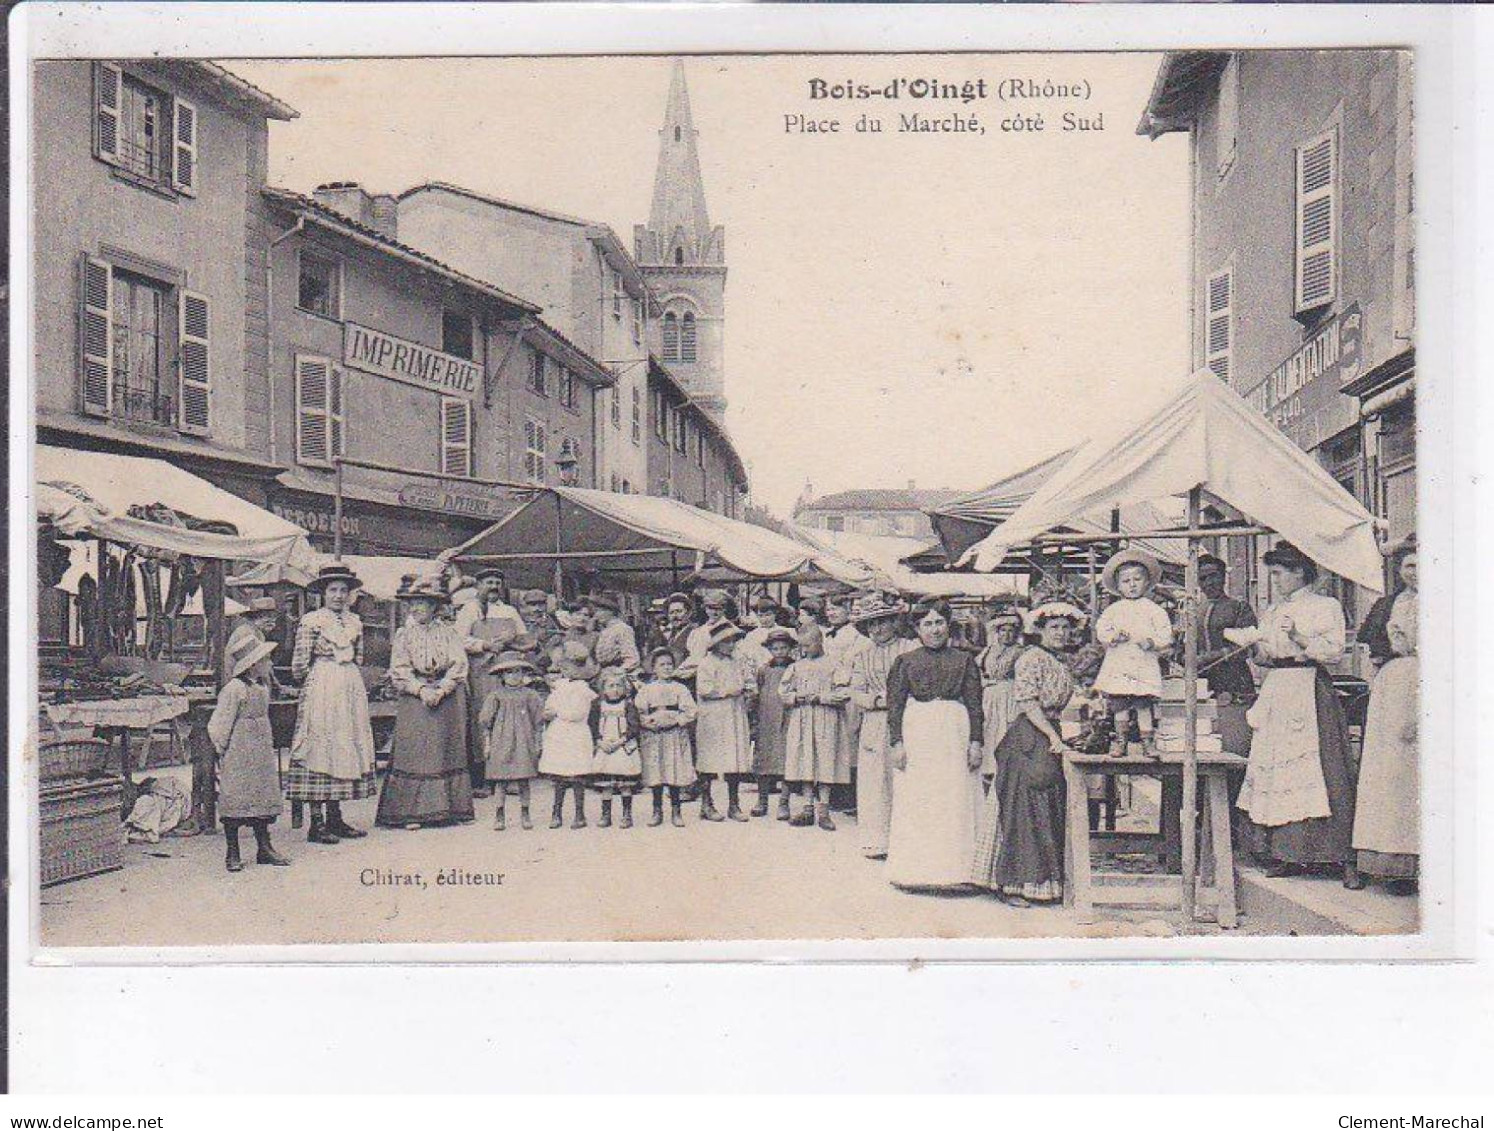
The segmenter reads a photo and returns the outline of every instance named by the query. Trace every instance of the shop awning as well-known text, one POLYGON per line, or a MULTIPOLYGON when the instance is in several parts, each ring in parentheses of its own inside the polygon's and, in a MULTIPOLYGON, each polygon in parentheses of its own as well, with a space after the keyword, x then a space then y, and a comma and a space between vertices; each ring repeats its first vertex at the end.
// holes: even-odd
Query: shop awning
POLYGON ((721 580, 834 581, 856 587, 881 583, 873 570, 771 531, 667 498, 561 487, 540 489, 507 518, 442 556, 459 561, 489 561, 501 565, 512 583, 547 586, 557 561, 576 570, 630 577, 644 584, 652 579, 667 586, 673 578, 701 574, 721 580))
MULTIPOLYGON (((927 512, 949 562, 959 562, 971 547, 988 537, 1013 515, 1040 487, 1056 475, 1078 449, 1074 448, 1056 454, 1004 478, 979 491, 957 498, 927 512)), ((1181 519, 1181 510, 1172 515, 1148 502, 1125 506, 1120 511, 1116 540, 1125 540, 1131 532, 1155 529, 1181 519)), ((1078 516, 1063 525, 1064 532, 1088 535, 1113 531, 1113 515, 1103 512, 1078 516)), ((1177 543, 1137 542, 1162 561, 1181 566, 1186 555, 1177 543)), ((1085 564, 1086 552, 1070 550, 1062 555, 1065 563, 1076 568, 1085 564)), ((1008 555, 1005 564, 1030 568, 1033 564, 1022 554, 1008 555)), ((1047 567, 1062 548, 1047 545, 1040 563, 1047 567)), ((922 553, 914 556, 920 560, 927 560, 922 553)))
POLYGON ((1002 525, 965 554, 981 570, 995 569, 1013 547, 1074 522, 1076 517, 1112 508, 1174 499, 1196 488, 1294 543, 1322 567, 1375 592, 1382 589, 1383 562, 1375 536, 1376 520, 1313 459, 1209 371, 1200 371, 1134 424, 1085 444, 1002 525))
POLYGON ((301 528, 163 460, 40 445, 35 448, 35 480, 38 517, 53 523, 65 535, 74 537, 89 534, 116 542, 202 558, 268 563, 303 568, 310 564, 312 551, 301 528))
POLYGON ((855 564, 862 564, 881 573, 895 590, 906 597, 919 598, 930 597, 987 599, 1000 595, 1019 593, 1025 589, 1024 579, 1008 574, 999 575, 963 572, 918 572, 903 563, 903 559, 915 555, 924 548, 924 543, 917 539, 846 532, 837 532, 794 526, 795 536, 820 549, 833 552, 855 564))

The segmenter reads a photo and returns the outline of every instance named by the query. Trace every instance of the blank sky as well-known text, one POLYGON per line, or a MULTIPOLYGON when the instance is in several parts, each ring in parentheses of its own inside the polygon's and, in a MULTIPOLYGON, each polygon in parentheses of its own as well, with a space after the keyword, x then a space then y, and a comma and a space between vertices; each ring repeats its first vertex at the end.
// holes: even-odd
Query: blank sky
MULTIPOLYGON (((976 487, 1072 443, 1122 413, 1138 393, 1186 374, 1188 215, 1186 138, 1147 141, 1133 133, 1160 61, 1156 55, 693 57, 686 69, 712 220, 727 227, 727 420, 751 472, 755 499, 784 515, 807 481, 817 493, 854 486, 976 487), (1017 77, 1091 83, 1089 102, 1022 106, 1044 114, 1044 133, 1003 134, 997 124, 1019 107, 993 99, 972 104, 810 102, 809 78, 884 84, 899 76, 955 81, 1017 77), (897 134, 898 111, 978 114, 985 136, 897 134), (785 134, 783 115, 805 112, 845 119, 841 137, 785 134), (1104 117, 1104 131, 1064 134, 1057 127, 1063 109, 1104 117), (849 131, 863 109, 887 121, 879 137, 849 131)), ((298 108, 301 119, 271 125, 271 182, 306 192, 326 180, 357 180, 381 192, 436 178, 610 224, 629 245, 634 222, 646 221, 671 62, 663 58, 312 61, 232 61, 229 67, 298 108)))

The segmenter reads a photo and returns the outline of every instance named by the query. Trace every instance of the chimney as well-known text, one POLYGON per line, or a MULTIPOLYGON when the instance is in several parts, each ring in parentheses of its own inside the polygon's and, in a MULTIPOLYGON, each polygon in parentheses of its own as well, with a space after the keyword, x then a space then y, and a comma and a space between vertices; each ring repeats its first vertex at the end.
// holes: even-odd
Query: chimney
POLYGON ((397 199, 390 195, 371 195, 357 182, 330 182, 317 187, 313 195, 318 203, 391 240, 397 238, 397 199))

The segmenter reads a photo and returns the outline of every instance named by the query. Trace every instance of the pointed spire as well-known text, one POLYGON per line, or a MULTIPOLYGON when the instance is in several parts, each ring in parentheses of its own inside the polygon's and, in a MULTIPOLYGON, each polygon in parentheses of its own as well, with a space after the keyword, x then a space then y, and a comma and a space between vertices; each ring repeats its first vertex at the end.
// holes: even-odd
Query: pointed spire
POLYGON ((655 233, 666 255, 672 260, 674 253, 674 233, 682 228, 689 240, 683 251, 685 262, 698 262, 712 231, 707 208, 697 148, 697 132, 693 125, 683 62, 675 60, 663 127, 660 131, 660 148, 648 228, 655 233))

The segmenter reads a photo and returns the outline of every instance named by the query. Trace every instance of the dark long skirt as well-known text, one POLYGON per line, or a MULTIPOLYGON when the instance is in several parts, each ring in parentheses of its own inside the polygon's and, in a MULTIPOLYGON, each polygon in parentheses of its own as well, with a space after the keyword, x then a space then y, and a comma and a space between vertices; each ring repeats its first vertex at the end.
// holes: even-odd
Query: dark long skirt
POLYGON ((1356 784, 1350 764, 1350 747, 1347 724, 1341 703, 1325 671, 1319 666, 1315 674, 1314 699, 1319 742, 1320 762, 1329 802, 1330 817, 1309 819, 1273 827, 1250 824, 1250 847, 1253 854, 1262 859, 1303 866, 1318 865, 1342 866, 1352 858, 1351 842, 1356 800, 1356 784))
POLYGON ((1061 762, 1045 736, 1023 715, 1018 714, 995 749, 996 777, 992 787, 999 797, 999 837, 988 873, 979 882, 996 890, 1030 889, 1047 884, 1060 891, 1063 882, 1066 790, 1061 762))
POLYGON ((388 774, 380 797, 376 818, 378 826, 399 827, 412 823, 435 824, 471 821, 474 817, 467 747, 467 713, 465 688, 458 688, 432 710, 416 696, 402 695, 398 701, 394 742, 388 774))

